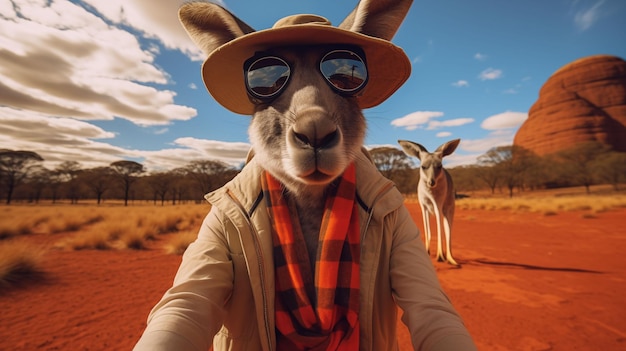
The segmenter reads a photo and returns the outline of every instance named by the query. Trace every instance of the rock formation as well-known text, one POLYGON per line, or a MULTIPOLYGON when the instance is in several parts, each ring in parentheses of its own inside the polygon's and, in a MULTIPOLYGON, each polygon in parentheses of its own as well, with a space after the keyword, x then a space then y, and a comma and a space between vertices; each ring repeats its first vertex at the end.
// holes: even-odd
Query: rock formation
POLYGON ((549 78, 540 90, 538 99, 529 110, 528 118, 519 129, 514 139, 514 144, 530 150, 541 156, 564 150, 578 143, 596 141, 608 145, 615 151, 626 152, 626 61, 618 57, 606 55, 598 55, 579 59, 560 68, 549 78))

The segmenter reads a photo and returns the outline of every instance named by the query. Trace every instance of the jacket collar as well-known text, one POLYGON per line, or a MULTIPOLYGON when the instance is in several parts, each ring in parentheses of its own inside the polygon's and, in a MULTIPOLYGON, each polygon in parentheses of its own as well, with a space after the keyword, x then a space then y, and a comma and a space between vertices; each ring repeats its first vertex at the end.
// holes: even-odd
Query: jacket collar
MULTIPOLYGON (((355 161, 357 178, 356 183, 358 200, 361 207, 367 212, 374 211, 373 215, 384 215, 402 205, 404 200, 401 194, 397 191, 387 191, 396 186, 377 170, 369 153, 366 149, 362 148, 355 161)), ((250 156, 246 165, 239 174, 223 187, 205 196, 206 200, 219 207, 220 202, 229 194, 237 199, 249 216, 254 212, 262 199, 261 178, 263 169, 253 156, 250 156)))

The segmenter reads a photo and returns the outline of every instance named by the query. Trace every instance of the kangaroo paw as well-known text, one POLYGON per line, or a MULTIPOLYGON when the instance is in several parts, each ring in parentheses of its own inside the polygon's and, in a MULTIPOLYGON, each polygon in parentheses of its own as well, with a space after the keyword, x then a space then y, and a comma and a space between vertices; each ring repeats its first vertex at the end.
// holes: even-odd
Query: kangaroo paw
POLYGON ((449 263, 456 266, 460 266, 460 264, 455 261, 452 257, 453 256, 449 256, 447 259, 448 263, 449 263))

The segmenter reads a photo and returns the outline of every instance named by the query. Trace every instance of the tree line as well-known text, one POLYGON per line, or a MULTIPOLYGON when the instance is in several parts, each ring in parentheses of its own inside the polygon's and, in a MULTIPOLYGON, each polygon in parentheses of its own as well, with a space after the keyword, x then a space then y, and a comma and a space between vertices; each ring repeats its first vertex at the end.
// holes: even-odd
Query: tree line
MULTIPOLYGON (((497 192, 506 192, 510 198, 517 192, 540 189, 584 186, 588 194, 592 185, 603 184, 611 184, 615 190, 619 190, 619 185, 626 183, 626 153, 614 151, 606 145, 598 142, 587 142, 574 145, 570 148, 554 154, 539 156, 530 150, 514 145, 494 147, 478 157, 476 164, 447 168, 453 179, 457 193, 469 193, 474 191, 489 190, 493 195, 497 192)), ((419 169, 412 159, 396 148, 384 147, 370 150, 374 161, 381 172, 388 178, 394 181, 399 190, 405 194, 416 193, 419 176, 419 169)))
POLYGON ((169 201, 173 204, 191 201, 201 202, 203 195, 224 185, 237 174, 238 170, 220 161, 210 160, 199 160, 190 162, 186 166, 166 171, 152 172, 148 173, 142 164, 134 161, 124 160, 113 162, 108 166, 84 169, 77 161, 65 161, 53 169, 47 169, 42 164, 44 159, 35 152, 29 151, 0 149, 0 193, 8 205, 15 201, 37 203, 41 200, 51 200, 53 204, 63 199, 73 204, 86 199, 96 199, 98 205, 105 200, 123 200, 126 207, 130 201, 140 200, 163 204, 169 201))
MULTIPOLYGON (((123 160, 113 162, 109 166, 85 169, 76 161, 65 161, 52 170, 43 167, 43 157, 31 151, 0 149, 0 192, 7 205, 15 201, 36 203, 43 199, 50 200, 54 203, 63 199, 75 203, 85 199, 96 199, 98 204, 107 199, 123 200, 125 205, 130 201, 140 200, 163 204, 169 201, 173 204, 190 201, 201 202, 203 195, 224 185, 240 171, 218 160, 199 160, 190 162, 186 166, 166 171, 148 173, 143 165, 135 161, 123 160)), ((617 191, 620 184, 626 183, 626 153, 613 151, 606 145, 596 142, 588 142, 575 145, 565 151, 545 156, 539 156, 528 150, 515 145, 494 147, 478 158, 476 164, 449 168, 458 194, 488 189, 493 194, 506 191, 511 198, 518 191, 577 186, 584 186, 590 193, 590 186, 597 184, 611 184, 617 191)), ((380 147, 370 150, 374 164, 382 174, 393 181, 402 193, 411 194, 416 192, 419 175, 419 165, 399 149, 391 147, 380 147)))

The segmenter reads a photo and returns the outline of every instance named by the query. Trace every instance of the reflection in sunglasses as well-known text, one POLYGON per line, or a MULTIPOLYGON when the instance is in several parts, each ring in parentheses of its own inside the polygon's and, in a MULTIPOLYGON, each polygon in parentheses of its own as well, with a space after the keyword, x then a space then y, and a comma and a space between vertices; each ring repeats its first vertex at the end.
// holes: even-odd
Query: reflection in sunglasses
POLYGON ((257 60, 251 64, 247 71, 246 80, 247 88, 260 97, 270 97, 280 91, 287 81, 290 75, 290 69, 287 63, 282 59, 275 57, 265 57, 257 60))
POLYGON ((326 78, 335 88, 348 92, 359 88, 364 82, 366 74, 365 68, 362 62, 348 59, 333 59, 321 63, 322 72, 326 78))
MULTIPOLYGON (((341 94, 354 95, 365 86, 367 79, 367 70, 365 62, 358 54, 349 50, 333 50, 326 54, 320 61, 319 70, 334 90, 341 94)), ((244 67, 246 88, 251 96, 263 100, 267 100, 277 96, 286 85, 292 72, 287 62, 275 56, 254 57, 246 61, 244 67)))

